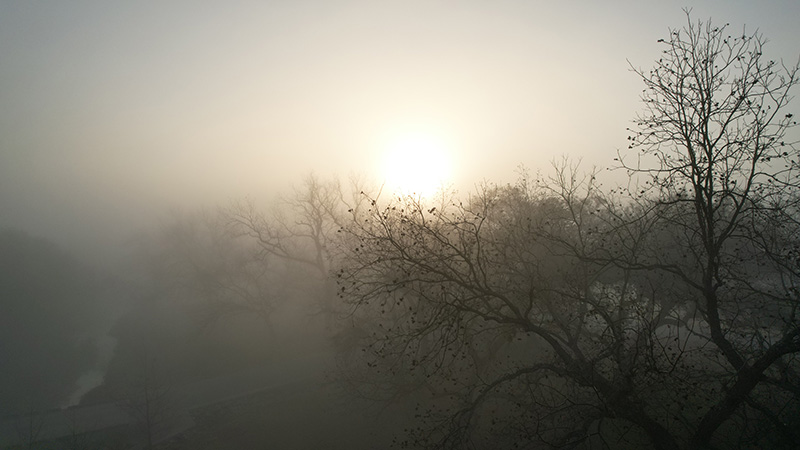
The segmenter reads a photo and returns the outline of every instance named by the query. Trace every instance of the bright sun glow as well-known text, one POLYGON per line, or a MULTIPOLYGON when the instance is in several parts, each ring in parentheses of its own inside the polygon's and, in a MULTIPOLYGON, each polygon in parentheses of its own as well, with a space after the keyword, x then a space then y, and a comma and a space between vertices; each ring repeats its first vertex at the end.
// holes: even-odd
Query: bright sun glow
POLYGON ((383 173, 386 181, 386 185, 392 192, 404 195, 413 195, 427 197, 432 195, 450 181, 452 164, 447 146, 440 140, 431 135, 423 134, 407 134, 393 140, 387 147, 383 167, 383 173))

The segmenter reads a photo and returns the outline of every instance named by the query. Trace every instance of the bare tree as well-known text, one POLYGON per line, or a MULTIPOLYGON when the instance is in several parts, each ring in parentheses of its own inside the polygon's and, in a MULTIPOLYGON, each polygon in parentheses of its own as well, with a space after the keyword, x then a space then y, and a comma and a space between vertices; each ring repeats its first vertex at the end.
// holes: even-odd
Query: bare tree
POLYGON ((240 314, 253 314, 262 319, 269 329, 273 330, 272 318, 282 301, 281 283, 275 282, 283 276, 283 268, 251 242, 239 236, 230 229, 227 216, 224 211, 193 214, 175 214, 170 222, 165 225, 156 239, 155 261, 150 265, 156 268, 156 277, 164 278, 162 285, 174 287, 176 297, 187 299, 192 309, 198 313, 200 321, 207 327, 225 317, 240 314))
POLYGON ((335 298, 334 289, 329 277, 330 265, 337 247, 331 244, 338 239, 339 231, 347 219, 357 212, 362 202, 363 181, 352 177, 349 189, 344 189, 338 179, 322 180, 311 173, 290 195, 282 196, 276 206, 266 210, 259 209, 251 202, 236 203, 225 211, 226 221, 237 236, 249 238, 259 252, 258 257, 265 261, 271 258, 298 269, 306 274, 303 278, 303 289, 316 288, 312 294, 316 301, 317 313, 324 315, 329 324, 338 311, 332 302, 335 298), (309 277, 318 281, 315 287, 308 283, 309 277))
POLYGON ((647 246, 625 255, 628 266, 668 273, 685 289, 684 301, 698 311, 699 329, 693 334, 721 354, 722 378, 691 429, 691 444, 702 449, 716 441, 732 445, 717 431, 727 423, 730 431, 748 430, 741 438, 756 439, 755 435, 780 434, 790 441, 799 437, 787 430, 787 423, 797 423, 797 354, 800 350, 800 327, 798 323, 798 215, 798 163, 800 159, 794 128, 796 123, 788 109, 791 89, 798 83, 798 65, 788 66, 764 57, 764 38, 758 33, 731 34, 727 26, 716 27, 709 22, 693 22, 687 13, 687 27, 671 31, 662 56, 650 72, 635 70, 645 83, 644 112, 638 116, 630 147, 639 155, 634 163, 622 157, 623 165, 643 184, 637 195, 647 207, 635 220, 658 222, 673 251, 664 251, 662 246, 647 246), (768 431, 751 429, 754 416, 772 423, 768 431))

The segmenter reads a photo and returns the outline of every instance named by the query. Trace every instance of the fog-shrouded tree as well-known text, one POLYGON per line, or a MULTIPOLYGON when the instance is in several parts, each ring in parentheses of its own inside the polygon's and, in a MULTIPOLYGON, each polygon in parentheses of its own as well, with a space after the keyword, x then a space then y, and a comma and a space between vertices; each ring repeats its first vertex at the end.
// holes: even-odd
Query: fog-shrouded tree
POLYGON ((273 351, 275 316, 283 301, 279 269, 258 257, 256 249, 229 232, 221 215, 215 212, 173 213, 154 232, 143 234, 137 242, 138 265, 125 292, 131 308, 120 316, 109 334, 116 340, 115 353, 105 372, 103 384, 85 395, 82 401, 88 403, 135 398, 152 387, 153 360, 158 362, 159 385, 182 384, 237 371, 263 362, 273 351))
POLYGON ((323 293, 330 260, 329 240, 336 234, 336 222, 342 205, 341 192, 338 182, 321 180, 311 174, 303 184, 266 207, 249 200, 237 201, 216 210, 174 214, 150 240, 152 249, 147 259, 157 283, 172 290, 170 297, 184 299, 186 304, 201 322, 208 327, 233 316, 258 316, 273 333, 275 316, 292 307, 291 300, 309 296, 314 298, 314 307, 325 311, 329 295, 323 293))
POLYGON ((553 177, 537 181, 525 176, 514 186, 487 186, 468 199, 427 202, 412 198, 374 199, 345 227, 344 254, 335 272, 339 289, 359 325, 356 337, 364 349, 345 356, 363 394, 388 397, 410 392, 420 401, 417 415, 421 424, 398 442, 401 446, 443 448, 621 448, 693 449, 706 448, 793 448, 799 440, 800 406, 798 291, 798 155, 792 113, 787 110, 798 67, 765 60, 761 35, 728 33, 730 28, 689 20, 686 27, 671 31, 653 71, 636 71, 645 83, 644 111, 638 116, 630 148, 619 157, 633 179, 626 189, 602 192, 592 173, 582 175, 567 163, 557 164, 553 177))
POLYGON ((88 402, 120 397, 119 391, 129 389, 131 382, 126 375, 140 371, 144 363, 135 357, 140 343, 146 338, 151 356, 160 360, 160 370, 171 382, 180 383, 234 372, 298 350, 295 346, 316 345, 326 332, 308 327, 308 311, 321 311, 323 295, 336 299, 332 281, 325 276, 333 250, 326 245, 339 231, 333 222, 359 206, 349 203, 335 181, 321 181, 311 175, 303 185, 271 207, 262 209, 244 201, 221 209, 190 212, 175 212, 164 220, 160 226, 137 241, 140 262, 139 281, 128 289, 133 308, 119 319, 111 334, 118 340, 116 355, 109 364, 103 385, 84 397, 88 402))
POLYGON ((250 243, 262 260, 273 260, 289 268, 294 277, 283 277, 283 283, 300 290, 304 296, 311 296, 313 300, 312 314, 322 315, 329 326, 340 311, 333 303, 336 297, 328 275, 338 247, 331 244, 339 238, 339 233, 345 222, 361 208, 366 182, 352 176, 349 185, 345 186, 336 178, 322 179, 312 173, 305 177, 300 185, 295 187, 291 193, 283 195, 269 208, 260 208, 250 201, 237 202, 225 210, 223 215, 228 227, 235 236, 250 243))
POLYGON ((280 307, 284 296, 282 284, 277 281, 283 276, 282 267, 250 242, 236 235, 229 226, 227 217, 222 210, 193 213, 174 214, 152 239, 154 249, 148 259, 153 281, 169 291, 174 299, 183 299, 188 309, 203 327, 210 327, 224 319, 243 314, 259 317, 269 330, 273 330, 273 316, 280 307))

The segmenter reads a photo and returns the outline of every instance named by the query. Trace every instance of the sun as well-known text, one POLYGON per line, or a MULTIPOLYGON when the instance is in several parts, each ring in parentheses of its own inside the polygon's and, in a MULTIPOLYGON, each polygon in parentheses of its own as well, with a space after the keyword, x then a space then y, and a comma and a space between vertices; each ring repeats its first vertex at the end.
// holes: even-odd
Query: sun
POLYGON ((383 176, 387 187, 395 194, 429 197, 435 194, 449 182, 452 170, 452 162, 449 149, 445 142, 430 134, 418 133, 409 133, 392 139, 387 146, 383 163, 383 176))

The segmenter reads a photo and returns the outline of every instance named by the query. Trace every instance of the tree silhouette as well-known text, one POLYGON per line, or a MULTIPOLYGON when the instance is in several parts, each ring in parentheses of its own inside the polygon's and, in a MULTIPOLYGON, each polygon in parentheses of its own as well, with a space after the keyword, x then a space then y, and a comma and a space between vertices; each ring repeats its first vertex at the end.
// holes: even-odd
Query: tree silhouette
POLYGON ((800 349, 797 286, 798 210, 798 148, 790 133, 796 124, 788 108, 791 88, 798 83, 798 66, 788 66, 763 57, 764 38, 759 33, 731 35, 727 26, 716 27, 709 22, 692 22, 687 13, 688 25, 681 30, 672 30, 662 57, 650 72, 635 70, 645 83, 644 112, 638 116, 629 149, 637 152, 636 163, 622 157, 622 163, 640 183, 643 211, 630 219, 654 222, 667 236, 670 251, 663 251, 664 246, 647 246, 625 255, 626 266, 668 273, 686 290, 684 301, 697 310, 700 327, 694 334, 722 357, 719 362, 721 380, 709 402, 690 429, 692 445, 702 448, 710 445, 715 434, 724 442, 720 426, 732 431, 745 430, 745 437, 767 431, 752 429, 755 417, 773 423, 770 431, 794 441, 799 436, 788 432, 787 423, 797 423, 797 369, 795 355, 800 349))
POLYGON ((727 36, 727 28, 690 20, 685 28, 672 31, 652 72, 636 71, 645 82, 644 111, 638 118, 629 150, 619 157, 632 178, 628 188, 601 192, 593 173, 582 174, 567 162, 558 163, 551 178, 538 181, 524 175, 515 186, 485 186, 468 200, 444 199, 433 206, 413 198, 375 199, 346 226, 345 253, 336 273, 340 293, 360 320, 359 339, 365 351, 348 359, 351 366, 365 369, 361 390, 367 395, 422 394, 418 417, 425 423, 399 444, 440 448, 502 448, 540 444, 560 448, 793 448, 798 440, 800 323, 798 319, 798 166, 800 155, 790 136, 794 122, 786 109, 798 69, 763 60, 761 35, 727 36))

